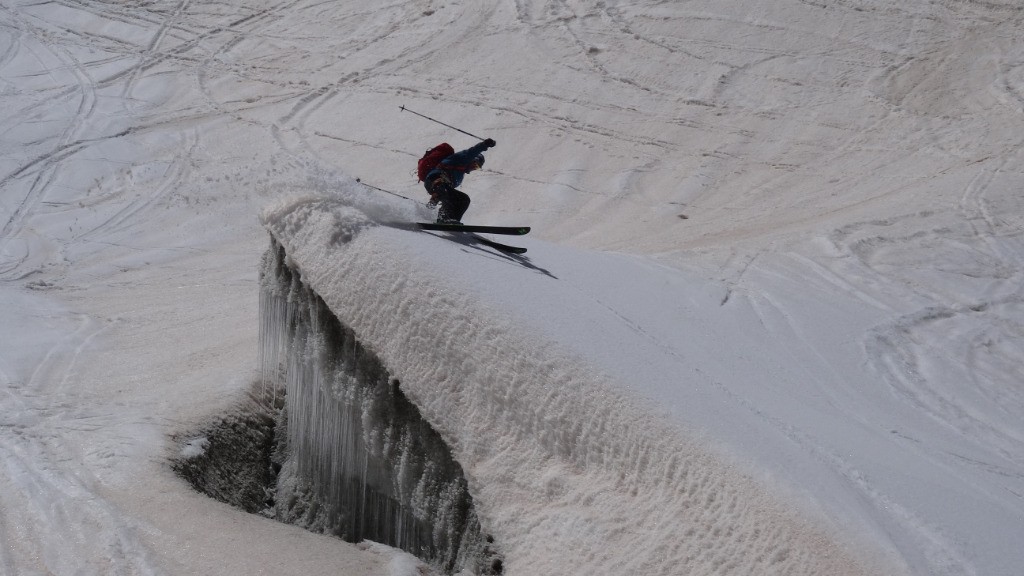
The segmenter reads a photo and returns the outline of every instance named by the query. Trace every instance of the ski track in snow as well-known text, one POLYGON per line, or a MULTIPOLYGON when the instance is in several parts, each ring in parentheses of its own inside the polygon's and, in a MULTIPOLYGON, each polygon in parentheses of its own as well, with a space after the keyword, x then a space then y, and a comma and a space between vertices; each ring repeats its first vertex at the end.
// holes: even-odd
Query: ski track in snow
MULTIPOLYGON (((430 217, 351 183, 350 176, 418 200, 425 197, 411 170, 422 149, 444 139, 461 148, 472 141, 398 110, 402 104, 498 139, 485 170, 467 180, 473 222, 533 225, 528 258, 511 259, 447 240, 437 246, 569 285, 565 309, 586 305, 632 355, 619 364, 663 363, 655 386, 626 385, 642 402, 664 403, 667 414, 765 475, 834 524, 847 524, 851 547, 917 574, 1015 574, 1024 559, 1017 550, 1024 502, 1023 356, 1024 206, 1024 14, 1016 1, 910 0, 670 2, 516 0, 504 3, 195 1, 3 0, 0 7, 0 289, 4 304, 0 341, 0 567, 4 574, 250 573, 264 558, 289 559, 278 573, 307 573, 321 566, 299 556, 337 558, 333 543, 236 517, 193 496, 162 465, 170 436, 233 404, 248 384, 244 350, 255 349, 255 268, 267 240, 256 215, 283 197, 344 198, 374 219, 430 217), (628 268, 641 279, 623 289, 667 301, 636 302, 613 287, 591 288, 537 239, 578 248, 638 255, 653 265, 628 268), (707 283, 682 296, 656 289, 680 271, 707 283), (274 535, 250 545, 221 537, 225 525, 236 533, 274 535), (693 397, 681 395, 676 369, 694 377, 693 397), (202 510, 190 523, 177 514, 202 510)), ((585 511, 571 529, 501 502, 493 504, 505 527, 540 525, 562 538, 615 532, 585 511)), ((664 552, 652 537, 636 555, 608 558, 608 566, 633 566, 664 552)), ((387 573, 386 562, 356 551, 351 574, 387 573)), ((556 496, 572 486, 555 465, 537 484, 556 496)), ((592 333, 577 354, 602 349, 603 336, 592 333)), ((606 357, 589 360, 614 381, 616 367, 606 357)))
MULTIPOLYGON (((108 328, 83 314, 74 319, 77 326, 45 352, 26 382, 15 382, 6 371, 0 371, 5 390, 3 437, 0 459, 3 467, 3 509, 8 512, 0 521, 5 543, 3 561, 5 573, 18 574, 35 559, 54 573, 73 573, 85 567, 97 573, 155 574, 159 572, 145 550, 139 547, 132 521, 102 496, 98 479, 80 464, 85 460, 102 461, 113 455, 105 451, 82 453, 98 447, 80 446, 76 440, 79 434, 117 427, 118 415, 99 412, 73 392, 73 383, 77 365, 94 340, 108 328)), ((120 438, 122 444, 129 438, 120 438)))

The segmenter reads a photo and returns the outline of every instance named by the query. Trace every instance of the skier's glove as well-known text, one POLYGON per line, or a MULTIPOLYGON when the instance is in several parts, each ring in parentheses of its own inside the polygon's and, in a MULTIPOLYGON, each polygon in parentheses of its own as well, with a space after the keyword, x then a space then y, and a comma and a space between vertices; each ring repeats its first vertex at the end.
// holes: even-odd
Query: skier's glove
POLYGON ((491 139, 492 138, 488 138, 482 142, 484 143, 486 149, 488 149, 493 147, 497 145, 496 144, 495 140, 491 139))

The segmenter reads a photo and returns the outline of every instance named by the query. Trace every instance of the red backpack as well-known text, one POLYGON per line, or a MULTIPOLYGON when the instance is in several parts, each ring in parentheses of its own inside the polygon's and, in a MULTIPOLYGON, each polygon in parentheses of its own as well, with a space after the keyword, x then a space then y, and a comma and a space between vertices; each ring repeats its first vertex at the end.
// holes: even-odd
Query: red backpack
POLYGON ((434 169, 440 162, 455 152, 452 146, 447 143, 442 143, 430 149, 419 159, 417 173, 419 181, 424 181, 428 173, 434 169))

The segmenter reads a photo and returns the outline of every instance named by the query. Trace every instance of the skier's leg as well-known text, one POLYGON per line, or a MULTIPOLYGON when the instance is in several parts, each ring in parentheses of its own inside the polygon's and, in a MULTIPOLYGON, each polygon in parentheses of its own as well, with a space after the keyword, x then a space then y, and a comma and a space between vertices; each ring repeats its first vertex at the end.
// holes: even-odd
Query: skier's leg
POLYGON ((446 201, 443 201, 441 208, 439 211, 439 217, 443 217, 448 220, 460 221, 469 207, 471 200, 468 195, 458 190, 451 189, 446 201))
POLYGON ((431 191, 436 194, 441 203, 438 213, 437 222, 452 221, 460 221, 463 215, 469 207, 470 199, 466 194, 453 188, 446 182, 439 180, 434 183, 431 191))
POLYGON ((443 222, 450 219, 449 213, 449 209, 453 202, 451 198, 453 189, 447 179, 442 177, 438 177, 432 181, 425 183, 427 189, 431 194, 440 204, 438 209, 437 222, 443 222))

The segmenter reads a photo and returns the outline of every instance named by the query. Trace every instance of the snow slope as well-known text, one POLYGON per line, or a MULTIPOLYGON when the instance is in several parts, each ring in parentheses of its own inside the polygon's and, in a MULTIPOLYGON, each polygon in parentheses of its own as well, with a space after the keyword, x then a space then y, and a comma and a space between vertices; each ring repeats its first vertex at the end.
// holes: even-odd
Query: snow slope
MULTIPOLYGON (((242 398, 255 377, 257 262, 268 241, 257 215, 303 196, 329 204, 313 220, 355 204, 356 221, 371 223, 346 247, 351 258, 377 256, 362 274, 381 273, 383 247, 451 282, 445 289, 484 311, 465 320, 498 325, 505 335, 537 334, 579 379, 628 400, 639 438, 664 424, 674 443, 746 472, 722 472, 757 497, 757 515, 788 503, 781 526, 805 526, 855 566, 920 574, 1016 574, 1024 525, 1021 194, 1024 105, 1024 13, 1016 1, 666 2, 258 2, 5 2, 0 7, 0 291, 0 573, 317 573, 379 574, 408 564, 227 509, 190 492, 166 466, 171 434, 197 426, 242 398), (515 262, 447 240, 378 225, 408 202, 355 186, 349 177, 420 199, 411 166, 423 149, 445 139, 460 147, 473 140, 398 110, 400 104, 498 140, 484 171, 467 180, 473 222, 533 225, 529 259, 515 262)), ((564 530, 557 542, 606 526, 594 509, 581 505, 572 531, 534 500, 511 502, 493 493, 495 519, 523 559, 566 572, 539 536, 564 530), (547 518, 538 536, 511 530, 547 518)), ((549 498, 571 499, 573 472, 549 463, 537 479, 549 498)), ((657 546, 611 558, 606 566, 663 558, 657 546)), ((661 542, 655 535, 616 533, 622 542, 661 542)), ((340 250, 336 244, 293 246, 293 250, 340 250)), ((423 405, 448 400, 419 393, 423 405)), ((324 261, 306 267, 335 273, 324 261)))

